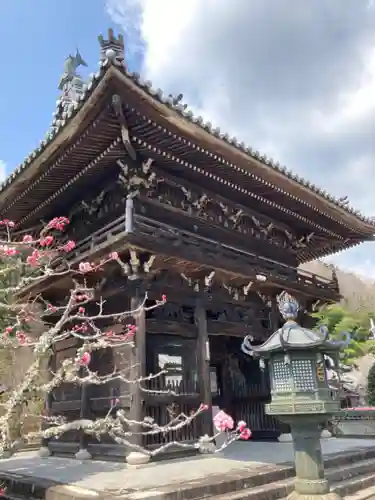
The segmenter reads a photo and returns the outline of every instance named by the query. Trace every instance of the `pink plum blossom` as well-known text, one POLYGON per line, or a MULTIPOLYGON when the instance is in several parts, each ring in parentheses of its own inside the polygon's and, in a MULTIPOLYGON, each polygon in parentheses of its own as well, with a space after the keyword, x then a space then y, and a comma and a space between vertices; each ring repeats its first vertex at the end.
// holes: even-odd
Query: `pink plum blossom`
POLYGON ((32 267, 38 267, 40 263, 40 255, 39 251, 35 249, 30 256, 27 257, 27 263, 32 267))
POLYGON ((247 426, 246 422, 242 421, 239 421, 237 424, 237 428, 241 433, 245 428, 246 430, 247 426))
POLYGON ((0 252, 1 252, 7 256, 13 256, 17 254, 18 252, 16 248, 7 245, 4 245, 0 246, 0 252))
POLYGON ((0 221, 0 225, 4 225, 9 227, 11 228, 15 227, 15 223, 14 222, 7 219, 5 219, 0 221))
POLYGON ((79 364, 86 367, 90 364, 91 360, 91 356, 90 353, 86 352, 84 352, 81 356, 79 360, 79 364))
POLYGON ((232 430, 234 427, 234 422, 232 418, 227 414, 223 411, 219 411, 215 417, 214 416, 213 422, 215 427, 218 431, 223 432, 228 430, 232 430))
MULTIPOLYGON (((101 312, 87 314, 84 305, 95 298, 97 285, 86 284, 86 279, 74 281, 74 287, 65 298, 65 306, 58 302, 58 306, 45 302, 45 311, 33 313, 26 308, 18 309, 16 319, 13 326, 9 326, 3 330, 3 342, 17 347, 36 345, 35 352, 44 354, 55 343, 70 336, 85 340, 84 347, 77 350, 74 365, 66 364, 68 369, 73 371, 68 373, 74 379, 80 377, 79 368, 84 367, 88 368, 92 360, 92 352, 98 348, 115 347, 127 342, 130 344, 138 326, 128 323, 118 335, 112 330, 103 328, 110 314, 106 315, 101 312), (41 336, 42 341, 28 338, 22 329, 27 329, 26 322, 32 320, 38 321, 47 312, 61 312, 61 316, 48 327, 47 334, 41 336), (104 318, 105 322, 99 322, 104 318), (104 338, 109 340, 103 342, 104 338)), ((65 235, 56 235, 56 231, 64 231, 70 220, 65 217, 54 217, 37 237, 30 234, 21 235, 18 243, 11 241, 9 228, 16 227, 13 222, 5 219, 0 221, 0 225, 6 226, 7 237, 0 246, 0 255, 5 256, 20 255, 20 259, 15 260, 36 268, 40 267, 39 271, 32 274, 33 278, 70 275, 72 269, 68 259, 62 259, 66 264, 66 268, 55 266, 55 257, 58 252, 70 252, 77 246, 73 240, 65 241, 65 235), (16 250, 23 245, 25 252, 16 250)), ((215 428, 221 432, 226 432, 227 444, 237 439, 250 439, 251 432, 243 421, 239 421, 235 429, 233 419, 222 410, 214 419, 215 428)), ((85 274, 93 271, 98 272, 110 261, 117 261, 121 264, 118 252, 112 251, 107 257, 95 262, 81 262, 78 267, 80 273, 85 274)), ((15 393, 17 397, 11 397, 6 418, 8 422, 12 418, 14 405, 23 398, 26 385, 23 381, 15 393)), ((202 403, 197 410, 182 415, 182 425, 188 425, 202 412, 211 409, 207 404, 202 403)), ((140 307, 149 310, 162 305, 167 301, 167 296, 163 294, 151 307, 146 296, 140 307)), ((27 373, 27 384, 35 384, 37 372, 33 369, 27 373)), ((119 398, 110 399, 112 410, 121 404, 119 398)), ((120 324, 125 317, 134 317, 134 311, 124 311, 120 324)), ((88 369, 86 376, 94 381, 96 374, 88 369)), ((170 424, 172 430, 181 426, 180 420, 177 424, 170 424)), ((106 418, 115 418, 111 410, 106 418)), ((6 490, 0 487, 0 498, 6 490)), ((6 438, 1 436, 0 443, 6 438)), ((45 416, 49 415, 46 409, 45 416)))
POLYGON ((83 273, 85 273, 89 272, 93 270, 92 264, 88 262, 81 262, 79 265, 79 271, 83 273))
POLYGON ((240 439, 245 440, 249 440, 252 435, 251 429, 245 428, 240 432, 240 439))
POLYGON ((54 237, 50 235, 49 235, 40 240, 40 246, 44 247, 48 247, 49 246, 53 243, 54 239, 54 237))
POLYGON ((64 230, 66 225, 68 225, 70 221, 65 217, 56 217, 50 221, 47 225, 47 229, 55 229, 60 231, 64 230))
POLYGON ((16 337, 21 345, 25 344, 27 340, 27 339, 26 335, 22 332, 21 331, 17 331, 16 333, 16 337))
POLYGON ((69 240, 63 247, 63 251, 68 252, 72 251, 76 246, 75 242, 71 240, 69 240))

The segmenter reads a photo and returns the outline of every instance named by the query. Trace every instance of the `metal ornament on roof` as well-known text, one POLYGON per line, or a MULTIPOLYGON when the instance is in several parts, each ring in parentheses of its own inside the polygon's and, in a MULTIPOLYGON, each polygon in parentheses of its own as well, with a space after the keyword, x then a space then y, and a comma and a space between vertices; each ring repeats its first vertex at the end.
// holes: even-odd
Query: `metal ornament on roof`
POLYGON ((76 70, 78 67, 83 66, 87 67, 87 63, 83 59, 78 49, 77 48, 75 56, 70 54, 65 60, 64 65, 64 72, 60 79, 59 86, 58 85, 59 90, 63 90, 65 85, 70 82, 75 78, 79 76, 76 70))
POLYGON ((295 320, 297 319, 300 307, 298 301, 291 295, 285 291, 284 291, 277 296, 277 302, 279 311, 282 316, 286 321, 291 320, 295 320))
POLYGON ((281 314, 286 321, 284 325, 276 331, 261 345, 252 345, 253 338, 250 336, 245 337, 241 346, 241 350, 246 354, 253 357, 262 358, 266 358, 273 354, 292 351, 311 350, 329 353, 338 352, 349 344, 350 340, 350 335, 346 332, 341 332, 341 338, 337 340, 329 338, 329 332, 327 326, 321 326, 318 331, 310 330, 299 325, 296 320, 300 307, 298 302, 293 296, 286 292, 282 292, 277 298, 278 307, 281 314))

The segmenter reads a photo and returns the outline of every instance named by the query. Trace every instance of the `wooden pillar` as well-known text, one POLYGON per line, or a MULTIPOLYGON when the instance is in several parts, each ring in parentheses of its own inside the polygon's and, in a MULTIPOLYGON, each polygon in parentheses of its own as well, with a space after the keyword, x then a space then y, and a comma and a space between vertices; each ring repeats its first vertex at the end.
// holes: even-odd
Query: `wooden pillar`
MULTIPOLYGON (((146 366, 146 317, 144 307, 135 313, 133 317, 136 327, 136 332, 134 336, 134 346, 131 350, 130 360, 131 372, 131 380, 136 380, 145 376, 146 366)), ((129 419, 139 422, 143 421, 145 414, 144 399, 140 384, 130 384, 130 402, 129 419)), ((145 296, 141 281, 133 282, 134 287, 131 291, 131 295, 130 306, 132 311, 136 311, 144 301, 145 296)), ((132 443, 138 446, 143 446, 143 441, 142 436, 138 434, 134 434, 129 439, 132 443)), ((141 427, 134 425, 131 430, 134 432, 141 432, 141 427)), ((126 461, 130 461, 128 456, 126 461)))
MULTIPOLYGON (((45 397, 44 404, 44 412, 45 416, 51 416, 52 410, 53 395, 51 390, 51 392, 47 393, 45 397)), ((39 451, 39 456, 44 457, 50 456, 51 454, 48 447, 49 443, 49 439, 45 437, 42 437, 41 442, 41 447, 39 451)), ((42 419, 41 428, 42 431, 47 430, 49 426, 42 419)))
MULTIPOLYGON (((87 383, 83 383, 81 387, 80 413, 80 419, 90 419, 90 398, 89 393, 90 385, 87 383)), ((75 455, 76 458, 80 460, 86 460, 92 458, 90 454, 87 450, 88 443, 89 437, 83 430, 79 430, 79 451, 75 455)), ((83 368, 81 372, 82 378, 85 374, 83 368)))
MULTIPOLYGON (((123 345, 117 346, 112 349, 112 362, 113 368, 120 372, 125 372, 127 377, 129 376, 129 367, 131 366, 132 358, 132 348, 127 344, 123 345)), ((116 406, 116 409, 123 409, 126 411, 130 408, 129 403, 130 391, 129 384, 125 381, 121 379, 116 380, 111 382, 111 386, 109 390, 112 402, 119 399, 119 405, 116 406)), ((116 324, 110 327, 116 334, 117 330, 122 332, 122 325, 116 324)))
POLYGON ((196 302, 194 318, 197 329, 197 353, 198 371, 200 392, 202 403, 208 405, 211 411, 204 412, 202 416, 202 435, 206 434, 211 435, 213 426, 212 417, 212 400, 210 378, 210 364, 209 343, 209 339, 207 327, 207 319, 205 306, 202 299, 198 298, 196 302))
MULTIPOLYGON (((83 382, 80 386, 80 414, 79 416, 80 420, 89 419, 90 417, 90 405, 89 388, 89 384, 83 382)), ((75 456, 76 460, 88 460, 92 458, 90 454, 87 449, 89 438, 89 436, 84 432, 81 428, 78 432, 79 445, 79 449, 75 456)), ((79 371, 79 375, 82 380, 87 374, 87 370, 82 366, 79 371)), ((76 348, 84 346, 84 342, 76 339, 76 348)))

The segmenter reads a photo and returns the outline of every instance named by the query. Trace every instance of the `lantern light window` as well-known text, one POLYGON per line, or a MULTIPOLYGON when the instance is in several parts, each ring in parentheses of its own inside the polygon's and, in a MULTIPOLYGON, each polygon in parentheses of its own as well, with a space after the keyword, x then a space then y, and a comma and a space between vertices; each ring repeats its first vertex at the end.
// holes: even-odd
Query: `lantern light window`
POLYGON ((291 381, 291 377, 289 365, 282 360, 279 360, 274 362, 273 368, 274 372, 274 388, 276 392, 280 393, 285 392, 289 392, 292 390, 291 381))
POLYGON ((312 360, 306 359, 301 359, 297 360, 293 360, 292 365, 292 374, 294 383, 294 387, 295 391, 300 392, 312 392, 316 390, 316 385, 315 378, 313 372, 313 367, 312 360))

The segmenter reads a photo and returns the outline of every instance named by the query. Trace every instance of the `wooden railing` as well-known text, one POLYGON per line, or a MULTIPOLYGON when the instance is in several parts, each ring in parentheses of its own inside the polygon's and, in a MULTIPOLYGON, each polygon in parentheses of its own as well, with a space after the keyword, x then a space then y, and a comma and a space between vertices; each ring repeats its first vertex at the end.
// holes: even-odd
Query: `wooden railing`
MULTIPOLYGON (((265 275, 270 280, 285 282, 286 287, 290 284, 294 283, 303 287, 316 288, 338 294, 337 284, 336 281, 304 270, 299 269, 232 247, 229 245, 217 242, 177 228, 172 228, 164 224, 150 219, 140 215, 135 215, 136 226, 135 235, 153 238, 156 231, 165 239, 166 243, 170 240, 177 239, 174 233, 178 233, 179 240, 185 240, 187 244, 193 240, 199 240, 206 245, 212 245, 212 248, 220 247, 223 257, 233 258, 236 254, 244 259, 256 260, 258 264, 254 272, 265 275)), ((90 254, 103 248, 110 248, 113 243, 121 239, 126 237, 125 228, 125 214, 99 229, 86 238, 77 242, 76 248, 70 255, 69 260, 73 263, 78 262, 84 258, 89 258, 90 254)))
POLYGON ((74 251, 71 252, 70 260, 75 260, 81 256, 91 251, 101 245, 107 242, 117 236, 121 235, 121 234, 125 235, 125 215, 124 215, 107 224, 93 233, 89 236, 77 242, 74 251))
POLYGON ((306 284, 310 284, 319 288, 331 288, 335 290, 337 289, 337 284, 335 280, 324 277, 310 272, 302 269, 298 269, 298 280, 306 284))

